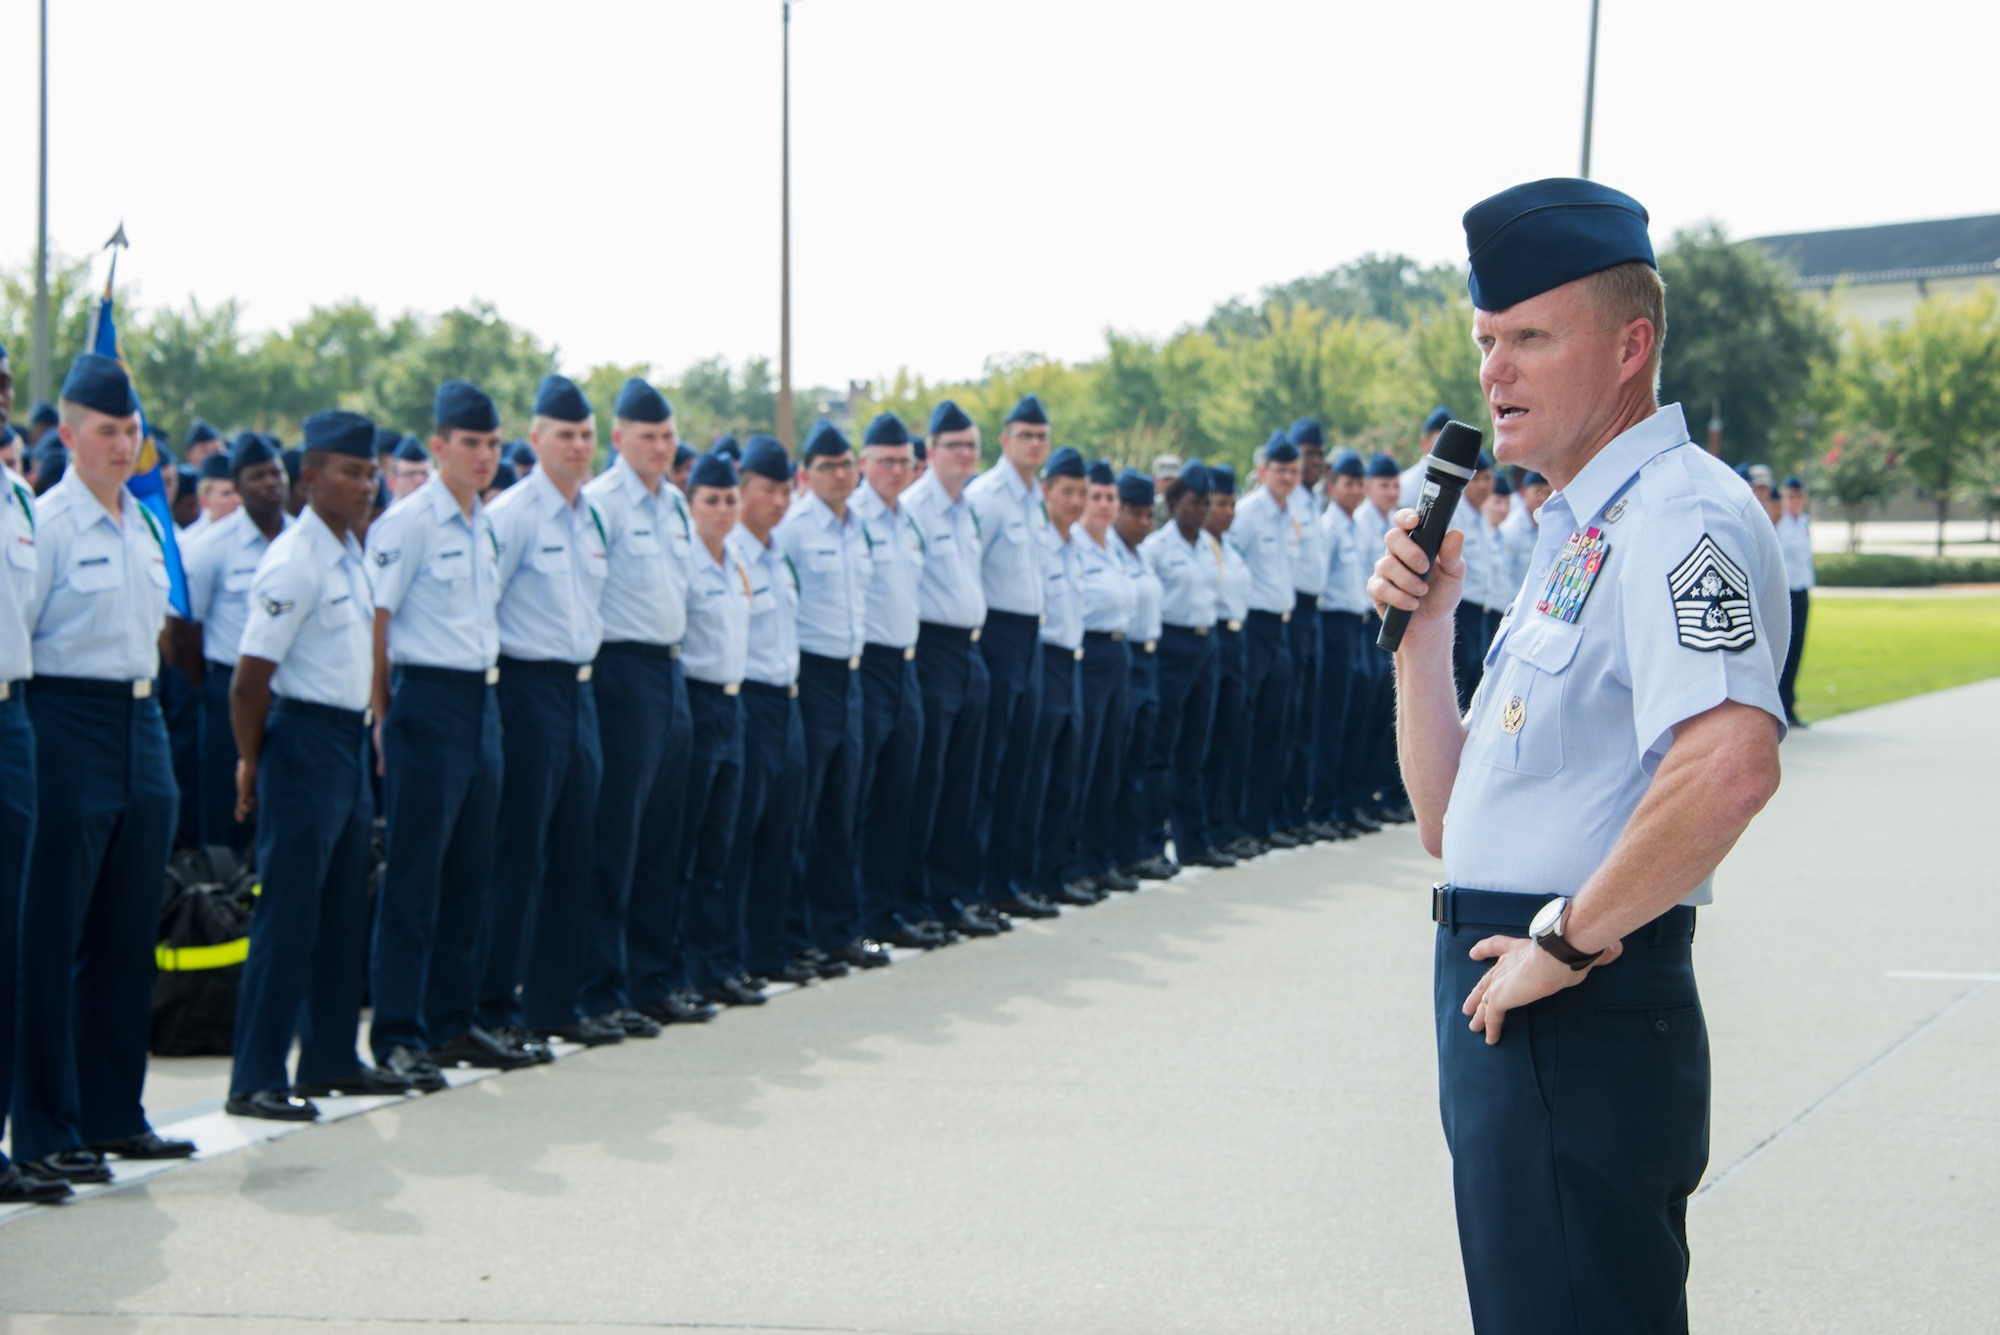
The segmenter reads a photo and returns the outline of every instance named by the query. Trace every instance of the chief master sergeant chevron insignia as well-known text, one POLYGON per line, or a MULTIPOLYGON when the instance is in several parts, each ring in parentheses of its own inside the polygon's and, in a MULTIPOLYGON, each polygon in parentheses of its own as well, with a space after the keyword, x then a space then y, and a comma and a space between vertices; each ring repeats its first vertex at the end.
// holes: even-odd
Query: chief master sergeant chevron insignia
POLYGON ((1741 651, 1757 643, 1749 599, 1749 580, 1744 571, 1724 554, 1705 532, 1695 547, 1670 574, 1669 582, 1675 608, 1678 639, 1683 646, 1700 651, 1741 651))

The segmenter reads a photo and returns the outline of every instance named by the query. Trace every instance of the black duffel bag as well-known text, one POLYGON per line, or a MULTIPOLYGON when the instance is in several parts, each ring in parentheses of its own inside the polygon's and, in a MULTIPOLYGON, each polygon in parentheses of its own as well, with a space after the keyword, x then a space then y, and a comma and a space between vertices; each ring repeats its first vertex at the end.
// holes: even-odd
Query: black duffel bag
POLYGON ((169 865, 161 915, 149 1043, 151 1053, 161 1056, 231 1055, 236 1010, 256 889, 254 873, 221 849, 179 851, 169 865))

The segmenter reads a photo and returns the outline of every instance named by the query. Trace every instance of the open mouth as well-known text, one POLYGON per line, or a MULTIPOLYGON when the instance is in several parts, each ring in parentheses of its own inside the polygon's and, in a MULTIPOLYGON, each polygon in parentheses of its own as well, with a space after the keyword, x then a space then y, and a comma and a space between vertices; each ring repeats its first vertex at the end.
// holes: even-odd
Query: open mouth
POLYGON ((1527 409, 1511 405, 1501 405, 1494 408, 1493 415, 1496 421, 1507 421, 1527 414, 1527 409))

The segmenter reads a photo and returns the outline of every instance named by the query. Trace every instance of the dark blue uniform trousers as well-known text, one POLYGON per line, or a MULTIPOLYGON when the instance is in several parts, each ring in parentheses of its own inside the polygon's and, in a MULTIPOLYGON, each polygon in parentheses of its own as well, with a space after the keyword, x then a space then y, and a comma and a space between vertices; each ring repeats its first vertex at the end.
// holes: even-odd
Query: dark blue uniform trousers
POLYGON ((1360 614, 1321 610, 1317 619, 1320 644, 1320 689, 1313 736, 1310 818, 1319 822, 1345 818, 1362 801, 1354 790, 1354 752, 1360 714, 1354 703, 1366 694, 1361 664, 1365 648, 1360 614))
MULTIPOLYGON (((9 698, 0 702, 0 1132, 4 1132, 13 1084, 17 985, 19 975, 18 932, 22 909, 21 896, 33 832, 37 793, 33 730, 28 718, 22 682, 10 683, 9 698)), ((8 1157, 0 1150, 0 1168, 7 1167, 8 1157)))
POLYGON ((1274 819, 1279 828, 1290 829, 1309 819, 1313 743, 1318 713, 1322 705, 1322 684, 1316 595, 1298 594, 1288 627, 1288 644, 1293 664, 1290 707, 1283 739, 1282 783, 1276 795, 1274 819))
POLYGON ((990 680, 975 841, 981 861, 980 900, 991 903, 1014 897, 1027 889, 1028 859, 1039 806, 1040 785, 1031 759, 1039 719, 1043 653, 1037 617, 990 611, 979 646, 990 680))
POLYGON ((1249 654, 1249 631, 1218 625, 1213 635, 1217 641, 1217 685, 1209 751, 1203 774, 1204 822, 1212 846, 1224 846, 1249 833, 1242 816, 1248 804, 1246 792, 1252 747, 1258 740, 1251 732, 1246 684, 1249 654))
POLYGON ((584 920, 588 910, 593 835, 602 771, 599 719, 592 681, 577 681, 577 664, 502 658, 499 691, 505 773, 489 895, 480 936, 481 976, 475 1022, 489 1030, 524 1025, 538 1030, 573 1026, 582 977, 584 920))
POLYGON ((1376 645, 1382 622, 1373 612, 1363 617, 1363 659, 1366 664, 1369 695, 1363 726, 1366 761, 1360 766, 1363 803, 1393 805, 1404 800, 1395 740, 1395 680, 1393 656, 1376 645))
POLYGON ((230 718, 229 693, 233 680, 234 664, 207 661, 201 691, 198 798, 201 841, 204 845, 230 848, 239 852, 250 846, 252 835, 250 825, 235 820, 237 750, 230 718))
POLYGON ((231 1094, 288 1088, 287 1065, 294 1036, 300 1041, 299 1081, 335 1080, 357 1070, 356 1038, 364 981, 365 887, 369 870, 374 806, 368 774, 371 745, 364 714, 278 698, 269 712, 257 776, 257 858, 261 887, 252 921, 235 1022, 231 1094))
POLYGON ((859 874, 854 836, 863 739, 861 683, 858 670, 847 667, 848 660, 801 652, 798 699, 807 750, 803 818, 794 863, 794 888, 790 920, 794 936, 826 950, 837 949, 860 935, 859 874))
POLYGON ((585 914, 578 1010, 586 1016, 601 1016, 634 1003, 629 980, 641 962, 656 966, 679 950, 676 917, 685 787, 692 725, 683 673, 677 654, 666 646, 610 641, 602 646, 591 685, 598 703, 603 768, 591 858, 589 899, 585 914))
POLYGON ((705 950, 691 966, 699 987, 745 971, 770 977, 811 944, 791 932, 791 910, 800 819, 806 795, 806 755, 803 725, 796 695, 791 689, 746 681, 741 689, 744 726, 742 781, 734 836, 720 896, 707 896, 699 906, 705 950))
POLYGON ((1150 767, 1157 818, 1153 824, 1170 828, 1177 860, 1198 854, 1212 845, 1204 825, 1202 773, 1210 738, 1218 669, 1217 643, 1213 634, 1197 634, 1193 628, 1166 626, 1159 647, 1160 717, 1154 733, 1150 767))
POLYGON ((1154 739, 1160 714, 1158 643, 1150 652, 1142 644, 1132 648, 1132 669, 1127 698, 1127 727, 1122 783, 1114 804, 1114 849, 1119 867, 1128 868, 1163 851, 1164 829, 1153 791, 1157 783, 1151 772, 1154 739))
POLYGON ((397 1046, 425 1049, 461 1034, 472 1021, 479 980, 477 949, 503 782, 503 755, 498 701, 483 672, 405 666, 394 672, 392 704, 383 725, 386 859, 377 897, 370 955, 371 1047, 379 1063, 397 1046))
POLYGON ((1082 794, 1081 758, 1084 722, 1082 711, 1081 666, 1076 650, 1044 643, 1041 701, 1032 755, 1035 772, 1047 777, 1039 792, 1031 787, 1027 793, 1035 808, 1035 821, 1026 872, 1026 886, 1034 892, 1045 896, 1057 888, 1076 859, 1075 835, 1078 824, 1077 804, 1082 794))
POLYGON ((925 623, 920 629, 916 663, 924 720, 912 790, 916 813, 902 912, 952 922, 966 906, 981 899, 981 865, 976 837, 976 817, 990 689, 988 671, 977 642, 979 631, 925 623))
POLYGON ((28 685, 28 715, 33 727, 38 804, 21 907, 12 1142, 16 1159, 32 1160, 91 1142, 142 1134, 149 1128, 142 1107, 163 871, 172 841, 177 803, 168 738, 156 698, 133 699, 131 684, 43 677, 28 685))
POLYGON ((1498 1046, 1473 1033, 1459 1007, 1489 964, 1467 956, 1474 943, 1493 934, 1523 935, 1541 896, 1444 891, 1447 918, 1436 934, 1435 999, 1441 1113, 1450 1152, 1461 1249, 1475 1329, 1481 1335, 1596 1335, 1600 1332, 1686 1332, 1686 1203, 1707 1165, 1709 1137, 1710 1052, 1690 958, 1695 910, 1678 907, 1624 939, 1624 954, 1580 984, 1506 1016, 1498 1046))
POLYGON ((1250 835, 1262 837, 1285 824, 1279 818, 1280 793, 1285 780, 1287 738, 1294 668, 1287 626, 1281 614, 1253 610, 1246 619, 1247 663, 1244 690, 1248 728, 1247 744, 1259 763, 1247 764, 1247 779, 1241 791, 1241 823, 1250 835))
POLYGON ((203 692, 177 666, 163 664, 159 679, 160 706, 169 737, 172 770, 177 792, 182 797, 177 806, 174 842, 175 848, 195 848, 202 844, 200 789, 203 692))
POLYGON ((1078 831, 1073 843, 1075 854, 1058 878, 1062 880, 1095 877, 1118 868, 1121 859, 1116 846, 1116 806, 1124 774, 1133 657, 1125 637, 1086 631, 1080 681, 1082 721, 1079 764, 1078 831))
POLYGON ((744 781, 747 728, 741 698, 712 683, 691 680, 687 683, 692 727, 683 827, 686 834, 681 872, 683 909, 679 956, 670 964, 635 977, 635 993, 642 1004, 652 1004, 677 988, 709 982, 710 960, 726 958, 736 946, 734 936, 743 915, 727 896, 726 877, 733 851, 744 781))
POLYGON ((1483 663, 1497 620, 1485 607, 1462 600, 1454 609, 1454 673, 1460 714, 1465 712, 1483 674, 1483 663))
POLYGON ((901 648, 871 644, 864 647, 861 671, 863 734, 856 835, 859 862, 860 924, 867 936, 883 937, 895 927, 899 918, 913 924, 929 918, 928 912, 906 903, 903 896, 912 849, 915 777, 924 724, 921 695, 913 654, 901 648))

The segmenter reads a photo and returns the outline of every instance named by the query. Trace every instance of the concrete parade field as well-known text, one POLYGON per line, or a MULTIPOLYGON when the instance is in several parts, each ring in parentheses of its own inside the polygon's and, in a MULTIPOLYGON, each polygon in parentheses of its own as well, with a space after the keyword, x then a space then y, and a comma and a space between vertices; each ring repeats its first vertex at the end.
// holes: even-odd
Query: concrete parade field
MULTIPOLYGON (((224 1062, 155 1063, 152 1109, 205 1126, 203 1159, 57 1208, 19 1210, 0 1221, 0 1333, 370 1335, 441 1321, 472 1332, 616 1332, 638 1327, 955 1335, 1469 1330, 1435 1090, 1428 885, 1441 874, 1407 827, 1204 874, 862 975, 777 996, 768 1006, 371 1111, 222 1154, 224 1062)), ((2000 812, 2000 678, 1839 717, 1789 737, 1783 789, 1722 869, 1695 946, 1715 1058, 1712 1165, 1690 1211, 1694 1328, 1722 1332, 1959 1332, 2000 1330, 2000 883, 1988 840, 2000 812)))

